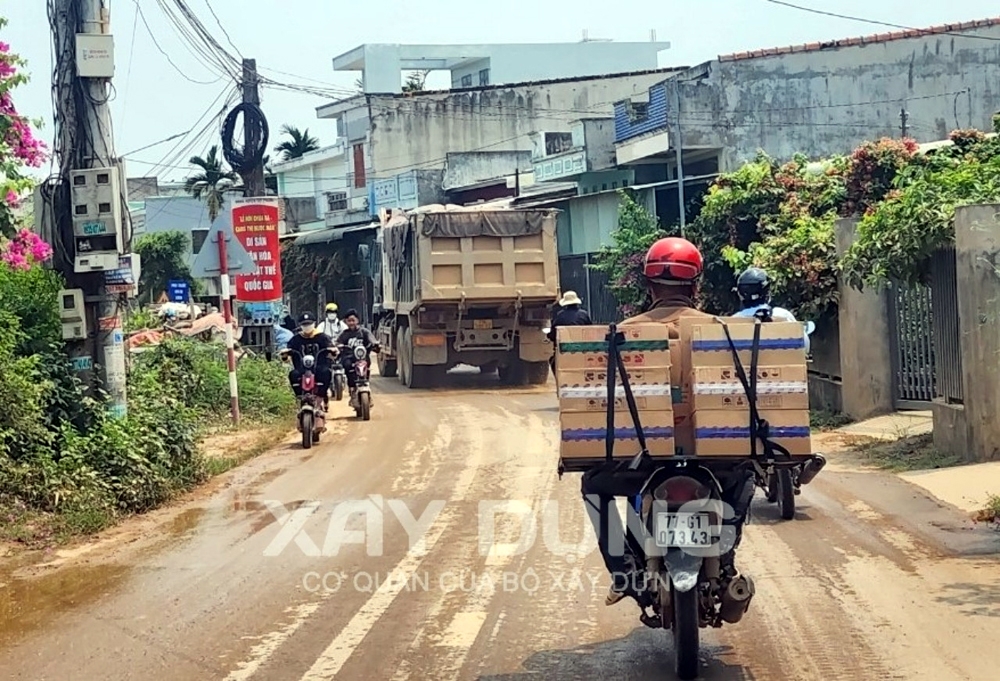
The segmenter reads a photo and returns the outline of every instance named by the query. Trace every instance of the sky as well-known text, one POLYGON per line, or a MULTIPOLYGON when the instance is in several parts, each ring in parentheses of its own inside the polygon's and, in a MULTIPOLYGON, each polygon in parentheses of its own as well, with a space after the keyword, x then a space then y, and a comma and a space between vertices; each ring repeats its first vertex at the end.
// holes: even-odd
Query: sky
MULTIPOLYGON (((361 3, 332 0, 185 0, 221 44, 238 56, 255 58, 263 75, 282 82, 350 89, 360 74, 332 72, 332 58, 363 43, 486 43, 577 42, 586 30, 590 38, 648 42, 653 29, 658 41, 671 42, 671 48, 660 55, 661 66, 693 65, 733 52, 887 32, 898 29, 808 12, 765 0, 631 0, 619 11, 606 0, 507 0, 502 4, 475 3, 464 0, 367 0, 361 3)), ((189 156, 202 153, 219 140, 218 125, 205 130, 209 109, 218 108, 234 84, 199 62, 174 30, 160 7, 174 0, 110 0, 111 30, 115 37, 116 71, 112 109, 116 153, 126 156, 129 177, 156 174, 163 180, 184 178, 189 156), (137 151, 173 135, 183 135, 174 141, 137 151), (137 3, 160 49, 136 12, 137 3)), ((15 92, 15 102, 22 114, 46 121, 40 136, 51 141, 51 40, 45 0, 0 0, 0 13, 10 19, 0 38, 28 60, 32 81, 15 92)), ((788 0, 795 5, 915 28, 1000 16, 995 2, 984 0, 916 3, 908 0, 788 0)), ((314 109, 328 100, 310 94, 265 88, 261 94, 273 141, 283 123, 307 129, 325 145, 333 143, 336 133, 335 121, 317 120, 314 109)), ((432 74, 427 86, 447 88, 447 74, 432 74)))

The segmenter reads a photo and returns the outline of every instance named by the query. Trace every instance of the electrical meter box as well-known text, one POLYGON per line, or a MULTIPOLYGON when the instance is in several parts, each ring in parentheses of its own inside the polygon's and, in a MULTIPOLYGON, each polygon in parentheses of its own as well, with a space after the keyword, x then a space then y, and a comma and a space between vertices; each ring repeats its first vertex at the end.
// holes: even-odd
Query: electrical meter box
POLYGON ((82 289, 70 289, 59 291, 60 313, 63 340, 84 340, 87 336, 87 327, 84 303, 84 297, 82 289))
POLYGON ((123 206, 124 202, 120 170, 114 167, 72 171, 70 175, 74 245, 74 271, 79 273, 114 270, 119 268, 119 255, 123 250, 123 206))

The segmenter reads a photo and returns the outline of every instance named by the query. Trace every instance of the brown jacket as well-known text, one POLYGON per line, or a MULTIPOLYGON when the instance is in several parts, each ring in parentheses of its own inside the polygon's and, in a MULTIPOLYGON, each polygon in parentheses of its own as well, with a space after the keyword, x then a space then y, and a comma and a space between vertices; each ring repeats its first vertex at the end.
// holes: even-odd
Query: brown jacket
POLYGON ((679 322, 681 318, 690 317, 712 318, 714 315, 695 309, 692 300, 684 296, 675 295, 670 298, 655 301, 650 309, 646 312, 623 321, 618 325, 625 325, 647 323, 663 323, 668 325, 670 339, 679 339, 679 322))

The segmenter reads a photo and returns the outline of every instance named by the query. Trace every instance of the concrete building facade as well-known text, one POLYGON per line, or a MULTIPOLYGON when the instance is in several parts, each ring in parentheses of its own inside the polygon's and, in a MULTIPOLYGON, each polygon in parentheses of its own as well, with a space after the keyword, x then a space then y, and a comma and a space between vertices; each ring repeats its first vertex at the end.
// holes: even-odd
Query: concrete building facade
POLYGON ((657 69, 659 54, 671 47, 669 42, 625 43, 586 40, 578 43, 428 45, 364 44, 332 59, 334 71, 360 73, 365 93, 393 94, 402 92, 403 71, 450 71, 451 89, 466 89, 531 81, 593 76, 608 73, 657 69))

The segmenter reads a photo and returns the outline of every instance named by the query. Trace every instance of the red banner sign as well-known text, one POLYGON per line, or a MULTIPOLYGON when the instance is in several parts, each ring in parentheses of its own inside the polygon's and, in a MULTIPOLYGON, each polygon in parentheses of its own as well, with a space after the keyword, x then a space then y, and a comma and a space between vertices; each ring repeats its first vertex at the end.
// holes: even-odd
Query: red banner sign
POLYGON ((235 202, 232 211, 233 232, 236 239, 257 264, 257 270, 252 275, 236 275, 235 280, 237 301, 254 303, 280 301, 282 297, 282 286, 279 232, 279 208, 276 200, 262 199, 255 199, 248 202, 235 202))

